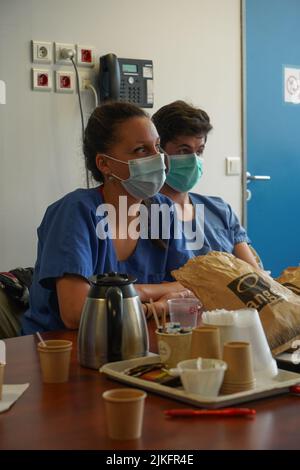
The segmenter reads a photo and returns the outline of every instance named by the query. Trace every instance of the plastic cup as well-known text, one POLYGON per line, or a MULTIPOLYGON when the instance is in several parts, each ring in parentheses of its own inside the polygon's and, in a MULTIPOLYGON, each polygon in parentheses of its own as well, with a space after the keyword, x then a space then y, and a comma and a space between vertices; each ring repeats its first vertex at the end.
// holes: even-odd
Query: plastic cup
POLYGON ((221 359, 220 333, 218 328, 213 326, 206 327, 202 326, 203 327, 196 328, 192 330, 191 352, 190 357, 193 358, 201 357, 204 358, 210 358, 221 359))
POLYGON ((222 310, 217 310, 210 312, 204 312, 203 319, 206 326, 216 326, 220 329, 221 347, 226 343, 232 341, 241 341, 250 342, 252 351, 253 365, 256 378, 271 378, 277 375, 278 371, 277 365, 275 360, 272 356, 270 348, 268 344, 258 312, 254 309, 242 309, 230 311, 222 310))
POLYGON ((198 316, 200 316, 201 309, 202 305, 198 298, 193 297, 191 298, 187 298, 169 299, 168 303, 170 318, 171 322, 180 323, 180 326, 185 328, 189 327, 193 328, 197 326, 198 322, 198 316))
POLYGON ((213 359, 201 359, 201 368, 198 367, 198 359, 189 359, 179 363, 177 367, 179 371, 184 390, 190 393, 195 393, 204 396, 217 396, 223 381, 224 373, 227 368, 227 364, 221 360, 213 359))
POLYGON ((190 356, 192 332, 190 331, 182 333, 166 333, 160 332, 156 329, 156 333, 158 349, 161 361, 167 368, 175 368, 179 362, 189 358, 190 356))
POLYGON ((5 364, 0 364, 0 400, 2 400, 2 392, 4 380, 4 376, 5 364))
POLYGON ((40 342, 38 345, 38 349, 43 380, 44 383, 60 383, 67 382, 69 377, 70 359, 72 347, 72 342, 65 340, 45 340, 46 347, 40 342))
POLYGON ((125 440, 126 439, 137 439, 141 437, 143 421, 145 399, 147 395, 144 391, 132 388, 122 388, 105 391, 102 395, 105 403, 106 420, 108 435, 111 439, 125 440))

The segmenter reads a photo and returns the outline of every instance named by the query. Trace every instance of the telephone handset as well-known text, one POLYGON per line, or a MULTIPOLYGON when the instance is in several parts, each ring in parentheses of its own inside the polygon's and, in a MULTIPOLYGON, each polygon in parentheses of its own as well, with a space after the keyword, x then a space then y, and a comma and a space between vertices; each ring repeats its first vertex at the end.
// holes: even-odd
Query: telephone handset
POLYGON ((115 54, 111 53, 100 57, 99 85, 100 95, 100 102, 108 100, 115 100, 131 102, 143 108, 153 107, 153 64, 151 60, 131 59, 118 58, 115 54))
POLYGON ((111 53, 104 56, 100 57, 100 69, 99 82, 100 98, 100 102, 108 100, 119 100, 120 94, 120 70, 118 60, 116 54, 111 53))

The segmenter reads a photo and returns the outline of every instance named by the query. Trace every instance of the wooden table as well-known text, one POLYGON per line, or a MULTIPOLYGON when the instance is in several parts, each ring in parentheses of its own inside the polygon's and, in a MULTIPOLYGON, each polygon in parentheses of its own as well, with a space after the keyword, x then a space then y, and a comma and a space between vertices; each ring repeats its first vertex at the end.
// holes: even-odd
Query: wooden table
MULTIPOLYGON (((163 410, 176 407, 181 408, 189 405, 149 393, 146 402, 143 433, 142 439, 131 441, 112 441, 106 435, 104 408, 101 396, 103 391, 112 388, 124 386, 103 376, 96 371, 81 367, 77 361, 76 341, 78 333, 71 331, 44 334, 45 338, 57 338, 73 340, 73 348, 69 382, 65 384, 42 384, 36 345, 37 341, 34 335, 6 340, 7 348, 7 364, 5 374, 5 383, 30 383, 29 387, 10 410, 0 415, 0 449, 116 449, 120 450, 191 449, 300 449, 300 397, 284 395, 262 399, 245 406, 255 408, 257 412, 255 419, 235 418, 165 419, 163 410)), ((151 325, 150 343, 154 346, 153 329, 151 325)))

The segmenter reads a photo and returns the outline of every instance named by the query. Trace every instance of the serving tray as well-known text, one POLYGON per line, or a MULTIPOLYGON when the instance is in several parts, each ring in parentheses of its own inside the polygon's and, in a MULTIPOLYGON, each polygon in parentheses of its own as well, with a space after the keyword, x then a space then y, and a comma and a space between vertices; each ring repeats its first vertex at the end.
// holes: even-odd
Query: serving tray
POLYGON ((100 372, 112 379, 168 397, 199 407, 212 408, 219 408, 242 403, 274 395, 288 393, 291 386, 296 384, 300 384, 300 374, 284 370, 279 369, 277 376, 271 379, 264 379, 257 380, 255 389, 228 395, 223 395, 207 397, 196 394, 185 392, 182 387, 175 388, 135 377, 124 374, 124 370, 146 364, 150 364, 159 362, 159 355, 152 355, 146 357, 116 362, 108 363, 99 368, 100 372))

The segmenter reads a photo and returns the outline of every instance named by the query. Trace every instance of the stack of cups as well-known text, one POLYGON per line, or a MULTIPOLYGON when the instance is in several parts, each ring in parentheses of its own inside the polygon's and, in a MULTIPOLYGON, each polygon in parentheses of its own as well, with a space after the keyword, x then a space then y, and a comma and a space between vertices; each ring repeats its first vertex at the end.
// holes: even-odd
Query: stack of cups
POLYGON ((223 359, 227 364, 228 367, 225 373, 223 384, 221 390, 221 394, 231 394, 245 391, 253 389, 255 386, 255 382, 251 349, 251 344, 248 342, 229 342, 224 344, 223 355, 223 359))
POLYGON ((72 347, 72 342, 65 340, 46 340, 44 342, 44 346, 42 342, 38 343, 38 350, 40 358, 40 362, 43 380, 43 382, 48 383, 60 383, 67 382, 69 375, 70 359, 72 347))
POLYGON ((197 358, 199 357, 204 358, 217 359, 221 359, 220 335, 219 328, 212 326, 202 327, 196 328, 192 330, 192 334, 191 349, 190 358, 197 358))

